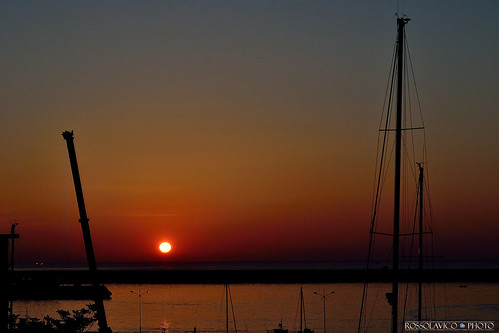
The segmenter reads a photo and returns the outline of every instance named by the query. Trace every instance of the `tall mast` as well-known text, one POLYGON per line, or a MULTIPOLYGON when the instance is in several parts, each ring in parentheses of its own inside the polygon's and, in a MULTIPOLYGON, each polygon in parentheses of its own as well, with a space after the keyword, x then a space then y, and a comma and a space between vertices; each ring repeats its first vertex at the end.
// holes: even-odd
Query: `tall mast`
POLYGON ((403 80, 404 40, 404 30, 405 24, 410 20, 407 18, 397 18, 398 35, 397 42, 397 75, 396 132, 395 160, 394 203, 393 243, 393 276, 391 302, 392 308, 392 333, 397 333, 398 329, 398 305, 399 261, 399 244, 400 204, 401 158, 402 124, 403 87, 403 80))
MULTIPOLYGON (((304 311, 303 304, 303 294, 302 287, 300 287, 300 333, 303 333, 303 316, 304 318, 303 309, 304 311)), ((305 326, 306 328, 306 325, 305 326)))
POLYGON ((423 192, 424 186, 423 188, 424 176, 424 170, 421 163, 418 163, 419 171, 419 245, 418 250, 419 254, 418 259, 419 272, 418 295, 418 321, 421 322, 422 318, 422 281, 423 259, 423 212, 424 214, 423 207, 423 192))
MULTIPOLYGON (((97 269, 94 251, 90 232, 89 221, 86 212, 82 188, 77 161, 76 156, 74 142, 73 132, 65 131, 61 134, 66 141, 75 189, 80 217, 79 221, 81 225, 88 264, 92 277, 94 286, 97 287, 99 286, 96 275, 97 273, 97 269)), ((102 297, 98 295, 98 291, 96 287, 95 306, 96 304, 96 315, 99 327, 99 332, 108 333, 112 331, 108 326, 102 297)))
POLYGON ((225 306, 226 314, 226 333, 229 333, 229 316, 228 311, 229 313, 228 306, 229 308, 228 291, 228 285, 226 282, 225 287, 225 302, 226 308, 225 306))

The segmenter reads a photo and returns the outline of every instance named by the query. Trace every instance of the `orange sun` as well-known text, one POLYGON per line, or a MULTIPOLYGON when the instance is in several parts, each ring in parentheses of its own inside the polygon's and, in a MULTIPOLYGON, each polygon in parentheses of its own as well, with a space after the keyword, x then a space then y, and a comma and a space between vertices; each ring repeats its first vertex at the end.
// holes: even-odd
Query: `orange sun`
POLYGON ((170 243, 166 242, 162 242, 159 246, 159 250, 163 253, 167 253, 171 251, 172 247, 170 243))

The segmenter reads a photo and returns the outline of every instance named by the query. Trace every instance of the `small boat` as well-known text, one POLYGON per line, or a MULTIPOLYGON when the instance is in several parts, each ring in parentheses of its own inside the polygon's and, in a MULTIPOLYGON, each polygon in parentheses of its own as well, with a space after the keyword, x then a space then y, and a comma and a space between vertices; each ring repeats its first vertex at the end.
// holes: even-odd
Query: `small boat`
POLYGON ((267 330, 267 333, 287 333, 289 332, 288 329, 284 329, 282 323, 282 319, 281 322, 278 324, 278 328, 276 328, 272 330, 267 330))

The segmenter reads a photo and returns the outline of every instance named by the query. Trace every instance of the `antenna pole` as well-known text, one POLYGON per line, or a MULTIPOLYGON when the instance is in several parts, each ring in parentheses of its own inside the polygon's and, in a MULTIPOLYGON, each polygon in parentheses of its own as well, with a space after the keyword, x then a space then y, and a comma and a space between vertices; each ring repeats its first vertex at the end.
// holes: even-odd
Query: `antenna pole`
MULTIPOLYGON (((13 271, 14 271, 14 262, 15 258, 14 253, 14 236, 12 237, 11 246, 11 255, 10 270, 13 271)), ((19 223, 15 222, 11 224, 11 229, 10 231, 11 235, 15 235, 15 229, 18 224, 19 223)))

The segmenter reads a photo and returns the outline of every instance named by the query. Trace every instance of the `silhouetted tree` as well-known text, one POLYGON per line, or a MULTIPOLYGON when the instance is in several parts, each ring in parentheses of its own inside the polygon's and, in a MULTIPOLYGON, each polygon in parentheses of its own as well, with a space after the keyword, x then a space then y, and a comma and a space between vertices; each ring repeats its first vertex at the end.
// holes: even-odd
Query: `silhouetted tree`
POLYGON ((33 318, 28 316, 24 317, 20 317, 19 315, 13 315, 12 321, 13 325, 12 329, 10 329, 8 333, 82 333, 91 328, 96 321, 93 305, 89 304, 87 308, 83 308, 79 310, 65 311, 67 310, 58 310, 59 319, 46 316, 41 320, 37 318, 33 318))

